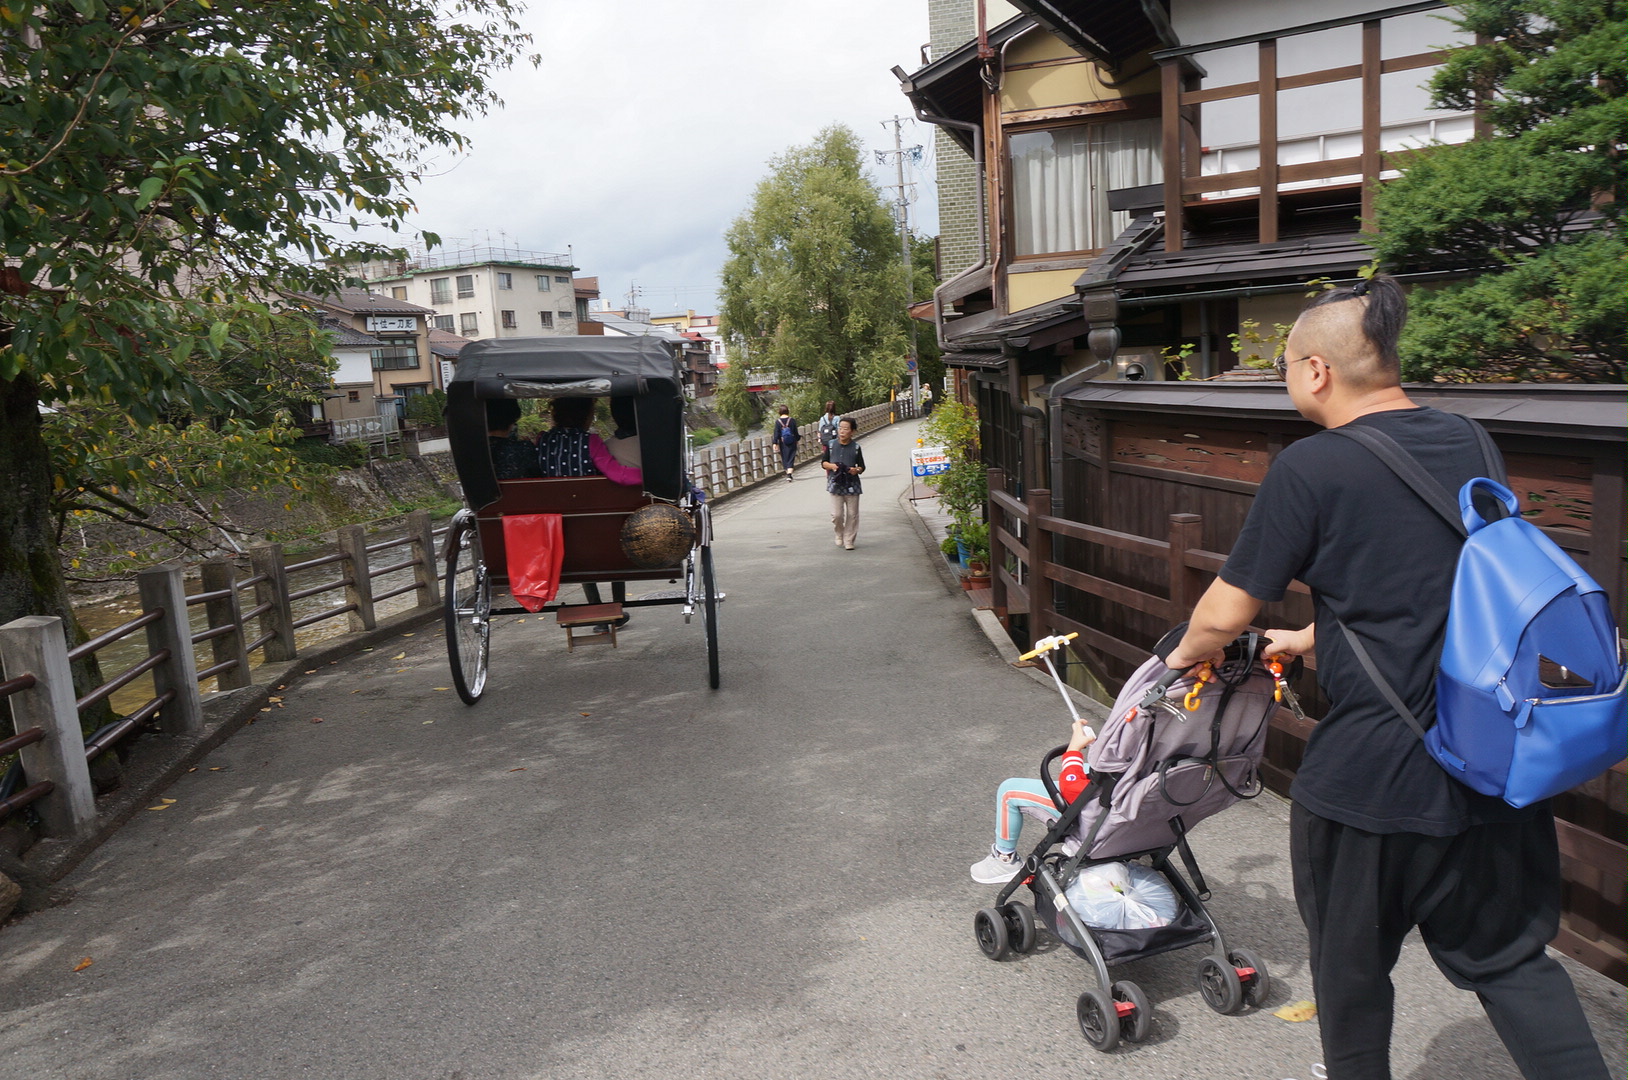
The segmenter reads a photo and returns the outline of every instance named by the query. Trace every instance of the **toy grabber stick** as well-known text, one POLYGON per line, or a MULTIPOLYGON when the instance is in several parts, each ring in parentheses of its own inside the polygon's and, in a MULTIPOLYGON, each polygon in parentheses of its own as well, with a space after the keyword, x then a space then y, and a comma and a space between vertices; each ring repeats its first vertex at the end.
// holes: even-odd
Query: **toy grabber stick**
POLYGON ((1071 715, 1072 720, 1077 722, 1082 719, 1077 712, 1053 661, 1051 653, 1077 637, 1079 633, 1075 632, 1064 635, 1056 635, 1044 638, 1036 642, 1034 649, 1020 656, 1019 661, 1027 661, 1039 656, 1044 656, 1045 662, 1071 715))

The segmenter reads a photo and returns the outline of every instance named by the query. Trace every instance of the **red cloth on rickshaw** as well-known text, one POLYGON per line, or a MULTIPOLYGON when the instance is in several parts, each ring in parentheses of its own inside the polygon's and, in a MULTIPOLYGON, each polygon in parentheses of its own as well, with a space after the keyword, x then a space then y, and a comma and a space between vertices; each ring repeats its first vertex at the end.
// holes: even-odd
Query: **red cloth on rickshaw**
POLYGON ((563 556, 563 539, 562 514, 533 514, 529 515, 506 515, 502 518, 507 567, 511 594, 522 607, 531 612, 539 611, 558 594, 563 556))

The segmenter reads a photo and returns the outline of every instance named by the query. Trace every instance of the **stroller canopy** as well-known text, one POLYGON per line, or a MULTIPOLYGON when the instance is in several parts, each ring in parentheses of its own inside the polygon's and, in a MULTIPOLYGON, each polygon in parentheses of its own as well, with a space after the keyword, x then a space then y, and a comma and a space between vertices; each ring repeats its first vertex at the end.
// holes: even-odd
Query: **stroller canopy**
POLYGON ((460 354, 453 379, 448 383, 446 416, 453 460, 468 504, 476 510, 496 500, 500 493, 487 442, 486 400, 497 398, 632 397, 635 402, 645 490, 658 499, 677 500, 682 493, 684 467, 683 374, 673 346, 656 338, 563 336, 559 337, 490 339, 470 343, 460 354))

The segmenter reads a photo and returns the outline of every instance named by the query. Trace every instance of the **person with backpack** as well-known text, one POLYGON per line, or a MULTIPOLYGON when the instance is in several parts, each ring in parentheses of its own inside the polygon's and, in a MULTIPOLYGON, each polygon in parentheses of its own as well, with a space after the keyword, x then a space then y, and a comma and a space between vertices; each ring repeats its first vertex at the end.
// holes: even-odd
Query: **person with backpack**
POLYGON ((774 441, 779 448, 783 465, 785 469, 785 478, 790 483, 794 478, 793 468, 796 449, 801 437, 795 419, 791 417, 788 406, 780 406, 774 430, 774 441))
POLYGON ((828 400, 825 404, 825 410, 820 419, 817 426, 817 435, 821 444, 822 450, 829 448, 837 438, 837 431, 840 420, 835 409, 835 403, 828 400))
POLYGON ((1379 684, 1426 728, 1435 720, 1435 675, 1463 536, 1344 427, 1379 432, 1397 444, 1448 493, 1489 472, 1482 441, 1464 418, 1414 404, 1401 386, 1397 345, 1406 316, 1406 298, 1395 280, 1381 276, 1324 293, 1308 304, 1289 334, 1276 366, 1299 413, 1327 430, 1292 443, 1276 455, 1226 563, 1193 612, 1187 632, 1164 659, 1174 669, 1204 661, 1253 622, 1264 603, 1280 601, 1295 578, 1311 588, 1317 617, 1310 627, 1268 630, 1270 652, 1316 657, 1318 681, 1332 705, 1311 733, 1291 790, 1291 852, 1296 900, 1310 939, 1309 956, 1329 1080, 1389 1080, 1394 994, 1390 976, 1407 934, 1416 927, 1438 969, 1457 987, 1475 992, 1521 1073, 1529 1080, 1603 1080, 1608 1074, 1567 973, 1545 950, 1559 928, 1560 868, 1553 816, 1546 800, 1519 809, 1462 783, 1443 769, 1379 684))

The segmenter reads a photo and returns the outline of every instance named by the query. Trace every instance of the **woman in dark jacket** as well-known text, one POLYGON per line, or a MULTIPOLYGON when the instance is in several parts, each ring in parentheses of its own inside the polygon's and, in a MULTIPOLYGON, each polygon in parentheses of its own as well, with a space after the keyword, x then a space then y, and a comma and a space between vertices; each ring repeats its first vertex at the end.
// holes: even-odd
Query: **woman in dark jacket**
POLYGON ((774 429, 774 441, 780 450, 786 478, 788 482, 794 480, 793 465, 796 449, 800 436, 796 421, 790 416, 788 406, 781 405, 774 429))

